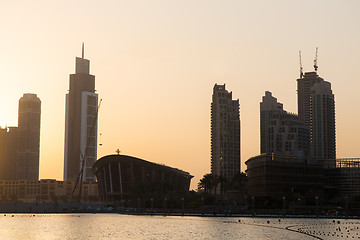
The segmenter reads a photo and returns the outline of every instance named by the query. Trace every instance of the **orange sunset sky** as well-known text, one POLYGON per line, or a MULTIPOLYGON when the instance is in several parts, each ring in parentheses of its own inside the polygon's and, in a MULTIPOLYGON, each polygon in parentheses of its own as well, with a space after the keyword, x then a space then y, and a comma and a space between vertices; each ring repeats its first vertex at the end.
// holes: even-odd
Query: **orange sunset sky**
POLYGON ((246 170, 245 162, 249 157, 259 154, 259 102, 267 89, 283 104, 285 110, 297 113, 296 80, 299 76, 298 50, 302 50, 303 71, 313 71, 315 48, 319 47, 318 74, 331 83, 335 97, 336 119, 337 157, 360 157, 358 137, 360 133, 359 91, 360 87, 360 1, 355 0, 301 1, 273 0, 235 1, 191 0, 178 1, 170 0, 94 1, 68 1, 2 1, 0 12, 0 126, 17 126, 18 99, 25 93, 36 93, 42 102, 40 153, 40 178, 63 179, 65 108, 65 98, 69 85, 69 74, 74 73, 75 57, 81 55, 81 44, 85 41, 85 58, 90 60, 90 73, 96 76, 96 91, 103 100, 99 115, 99 137, 98 157, 114 153, 117 148, 124 154, 182 169, 194 175, 191 188, 195 189, 200 178, 210 171, 210 109, 212 90, 215 83, 224 84, 240 102, 242 171, 246 170))

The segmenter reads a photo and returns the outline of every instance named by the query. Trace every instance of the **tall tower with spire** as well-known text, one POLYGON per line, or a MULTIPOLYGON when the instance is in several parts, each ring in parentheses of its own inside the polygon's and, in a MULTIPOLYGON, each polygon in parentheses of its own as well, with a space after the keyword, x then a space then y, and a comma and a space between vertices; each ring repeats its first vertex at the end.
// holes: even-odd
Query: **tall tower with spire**
POLYGON ((90 74, 90 61, 84 58, 84 43, 82 46, 82 58, 76 57, 75 74, 70 74, 69 92, 66 96, 66 108, 65 131, 65 142, 64 165, 64 180, 71 180, 75 181, 78 177, 82 170, 83 181, 95 181, 95 175, 93 174, 91 169, 92 165, 97 159, 97 112, 98 94, 95 93, 95 76, 90 74))

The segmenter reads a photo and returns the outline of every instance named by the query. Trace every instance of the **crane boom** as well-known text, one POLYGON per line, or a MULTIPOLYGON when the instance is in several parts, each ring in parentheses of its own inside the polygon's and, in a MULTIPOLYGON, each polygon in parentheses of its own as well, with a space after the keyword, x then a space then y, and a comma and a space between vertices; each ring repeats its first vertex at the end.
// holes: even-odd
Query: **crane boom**
POLYGON ((317 62, 318 56, 318 47, 316 47, 316 50, 314 62, 314 67, 316 73, 318 68, 317 62))

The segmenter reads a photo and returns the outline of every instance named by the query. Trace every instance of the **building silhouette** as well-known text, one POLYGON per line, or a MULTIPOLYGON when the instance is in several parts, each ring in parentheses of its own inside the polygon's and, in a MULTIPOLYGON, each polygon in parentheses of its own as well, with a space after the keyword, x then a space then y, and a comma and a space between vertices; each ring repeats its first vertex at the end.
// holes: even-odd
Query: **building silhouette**
MULTIPOLYGON (((286 124, 290 129, 294 127, 288 124, 290 118, 276 98, 272 97, 270 92, 266 92, 261 105, 261 154, 246 160, 248 181, 248 193, 254 208, 280 208, 293 210, 302 208, 309 212, 309 206, 328 206, 334 209, 343 209, 345 214, 357 215, 360 196, 360 158, 344 158, 336 159, 335 116, 335 106, 334 95, 331 88, 331 83, 318 76, 317 71, 317 57, 314 63, 315 72, 302 73, 302 69, 300 61, 300 77, 297 81, 298 85, 298 114, 300 123, 309 131, 308 137, 305 135, 301 138, 309 143, 308 158, 303 158, 297 154, 288 154, 281 145, 281 140, 286 139, 296 139, 296 135, 291 131, 286 130, 286 124)), ((296 132, 300 133, 299 127, 296 132)))
POLYGON ((16 172, 16 179, 35 180, 39 180, 39 161, 40 139, 40 128, 41 106, 41 102, 37 95, 31 93, 27 93, 20 98, 19 102, 17 138, 17 149, 16 172))
POLYGON ((350 159, 336 159, 335 118, 335 108, 334 95, 331 89, 331 84, 317 75, 317 57, 314 62, 315 72, 308 72, 303 75, 300 61, 300 77, 297 81, 298 97, 298 116, 290 114, 283 110, 283 105, 272 96, 270 92, 266 92, 260 105, 261 119, 260 129, 261 135, 261 154, 246 160, 248 180, 248 192, 253 201, 261 205, 282 204, 284 208, 286 202, 296 204, 294 196, 298 199, 297 204, 318 204, 318 200, 325 199, 329 203, 337 202, 340 197, 346 199, 350 196, 354 199, 359 196, 359 184, 360 162, 358 158, 350 159))
POLYGON ((298 103, 298 115, 301 121, 302 120, 307 125, 310 127, 310 105, 311 107, 310 100, 311 90, 315 83, 324 81, 324 79, 320 78, 317 74, 316 72, 308 72, 301 76, 301 78, 297 79, 297 83, 298 103))
MULTIPOLYGON (((13 201, 32 203, 39 203, 52 202, 54 203, 69 202, 71 197, 75 182, 69 181, 58 181, 54 179, 28 180, 6 180, 0 179, 0 199, 4 202, 15 202, 13 201)), ((83 182, 83 187, 81 193, 81 200, 86 201, 99 201, 99 196, 97 183, 93 182, 83 182)))
POLYGON ((0 128, 0 179, 5 180, 16 180, 16 174, 17 142, 18 135, 17 132, 18 128, 16 127, 7 127, 5 128, 0 128))
POLYGON ((316 159, 329 159, 333 160, 332 167, 335 167, 336 152, 335 127, 335 109, 334 96, 331 89, 331 84, 325 81, 321 81, 314 84, 311 91, 311 109, 310 124, 311 130, 312 156, 316 159))
POLYGON ((70 74, 69 92, 66 96, 66 109, 65 132, 64 174, 64 180, 76 180, 78 177, 81 170, 82 170, 84 181, 95 181, 95 175, 92 173, 91 168, 92 164, 96 161, 97 155, 97 112, 98 94, 95 93, 95 76, 89 74, 90 65, 90 61, 84 58, 84 45, 83 45, 81 58, 76 57, 76 67, 75 74, 70 74))
POLYGON ((299 117, 306 125, 310 127, 310 156, 316 161, 321 161, 325 159, 336 159, 336 149, 335 126, 335 107, 334 96, 331 89, 331 84, 318 76, 316 72, 306 72, 302 78, 297 79, 298 87, 298 113, 299 117))
POLYGON ((324 170, 322 164, 309 162, 305 159, 294 156, 289 156, 277 154, 271 154, 266 153, 252 157, 244 163, 248 166, 246 171, 248 178, 248 195, 261 201, 264 205, 279 202, 286 197, 297 195, 304 200, 313 201, 316 196, 322 196, 324 192, 324 170))
POLYGON ((276 98, 272 96, 272 92, 266 91, 260 104, 260 126, 261 154, 265 153, 270 154, 280 154, 290 156, 295 156, 304 158, 308 158, 309 148, 309 127, 302 122, 297 115, 286 112, 283 108, 283 104, 278 102, 276 98))
POLYGON ((124 155, 108 155, 99 159, 93 166, 93 170, 97 177, 98 181, 99 194, 102 201, 107 202, 119 202, 123 200, 133 200, 138 201, 138 199, 144 200, 144 198, 152 198, 156 201, 163 200, 165 196, 169 197, 175 194, 182 194, 188 193, 192 176, 187 172, 174 168, 160 164, 153 163, 145 160, 130 156, 124 155))
POLYGON ((221 85, 214 84, 211 107, 211 173, 229 180, 236 174, 240 172, 240 123, 239 100, 232 100, 232 92, 228 92, 225 88, 225 84, 221 85))

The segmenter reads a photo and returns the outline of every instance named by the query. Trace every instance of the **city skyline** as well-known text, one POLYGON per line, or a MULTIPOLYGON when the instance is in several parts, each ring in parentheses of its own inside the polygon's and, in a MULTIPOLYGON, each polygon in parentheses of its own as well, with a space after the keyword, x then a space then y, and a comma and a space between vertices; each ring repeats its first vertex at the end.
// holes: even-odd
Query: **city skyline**
POLYGON ((1 78, 0 126, 17 126, 17 100, 26 92, 36 93, 42 101, 40 167, 40 178, 51 178, 62 179, 65 123, 65 95, 68 89, 68 74, 74 71, 73 58, 80 55, 80 44, 85 41, 87 58, 92 60, 92 73, 97 77, 97 88, 103 101, 99 116, 99 137, 98 158, 120 149, 122 154, 130 155, 182 169, 195 176, 192 180, 193 190, 204 173, 210 173, 210 108, 212 87, 215 83, 224 84, 233 92, 234 98, 239 99, 241 116, 241 170, 247 169, 243 162, 260 153, 260 128, 259 103, 265 91, 269 91, 286 105, 286 111, 297 113, 296 80, 299 74, 298 50, 302 51, 304 72, 312 71, 316 47, 319 47, 318 71, 320 76, 332 83, 336 104, 336 152, 338 158, 359 156, 355 138, 360 132, 357 122, 360 112, 356 110, 357 91, 360 87, 360 75, 357 71, 360 34, 357 24, 360 20, 357 11, 360 7, 358 1, 348 1, 341 3, 335 1, 290 3, 286 1, 246 1, 219 3, 215 1, 185 2, 180 3, 161 1, 154 4, 143 1, 127 2, 85 3, 66 1, 51 4, 38 1, 28 3, 24 1, 21 8, 15 3, 5 3, 0 18, 4 24, 4 35, 0 42, 0 68, 1 78), (306 13, 309 18, 301 18, 306 13), (24 22, 33 27, 25 27, 24 22))

